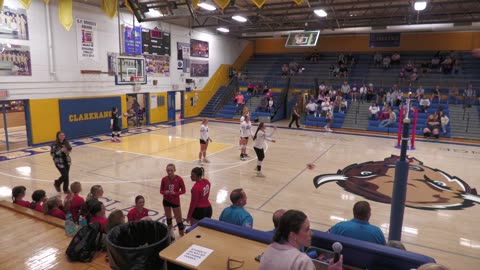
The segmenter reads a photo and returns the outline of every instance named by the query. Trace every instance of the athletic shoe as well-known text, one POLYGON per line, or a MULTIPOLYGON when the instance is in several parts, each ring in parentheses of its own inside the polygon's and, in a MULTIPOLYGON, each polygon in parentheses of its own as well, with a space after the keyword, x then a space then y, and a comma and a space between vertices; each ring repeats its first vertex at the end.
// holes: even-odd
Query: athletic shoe
POLYGON ((249 155, 248 154, 244 154, 244 157, 249 157, 249 155))
POLYGON ((209 163, 211 162, 207 159, 205 158, 204 157, 203 162, 208 163, 209 163))
POLYGON ((111 142, 116 142, 115 138, 111 138, 111 142))
POLYGON ((257 171, 257 175, 255 176, 264 178, 266 176, 264 175, 263 175, 261 171, 257 171))
POLYGON ((54 182, 54 184, 53 184, 57 192, 61 192, 61 189, 59 185, 58 187, 55 183, 56 182, 58 181, 55 179, 54 182))
POLYGON ((120 143, 121 141, 119 137, 118 139, 117 137, 116 142, 120 143))
POLYGON ((244 156, 242 156, 241 159, 243 161, 245 161, 246 160, 244 156))
POLYGON ((327 131, 329 132, 333 132, 333 130, 329 128, 328 129, 327 131))
POLYGON ((327 132, 329 128, 328 127, 328 126, 324 126, 324 128, 327 132))
POLYGON ((198 164, 202 165, 200 164, 202 164, 202 160, 200 159, 198 160, 198 164))

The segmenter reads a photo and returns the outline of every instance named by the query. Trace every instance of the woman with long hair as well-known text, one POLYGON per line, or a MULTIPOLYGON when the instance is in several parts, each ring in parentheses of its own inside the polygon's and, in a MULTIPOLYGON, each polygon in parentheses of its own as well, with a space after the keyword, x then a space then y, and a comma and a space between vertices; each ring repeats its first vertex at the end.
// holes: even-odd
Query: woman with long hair
POLYGON ((65 212, 60 209, 63 207, 61 199, 57 196, 54 196, 50 198, 43 205, 44 214, 52 216, 65 220, 66 218, 65 212))
POLYGON ((206 154, 209 142, 213 142, 209 136, 208 131, 209 131, 208 126, 208 119, 203 119, 202 124, 200 128, 200 146, 199 159, 199 163, 202 163, 202 156, 203 158, 203 162, 207 163, 211 162, 207 159, 206 158, 206 154))
POLYGON ((173 228, 172 217, 172 211, 177 223, 179 231, 179 235, 182 236, 184 235, 185 225, 184 227, 180 203, 180 195, 185 194, 186 188, 182 177, 175 174, 176 168, 174 164, 168 164, 166 168, 167 176, 163 177, 161 183, 160 192, 163 196, 163 204, 168 227, 171 232, 173 228))
POLYGON ((55 142, 51 145, 51 149, 50 153, 53 159, 55 165, 57 169, 61 174, 60 178, 54 180, 54 186, 57 192, 61 192, 60 186, 63 184, 63 190, 65 194, 69 193, 69 172, 71 164, 70 152, 72 151, 72 147, 66 139, 65 134, 61 131, 56 132, 56 138, 55 142))
POLYGON ((138 195, 135 199, 135 207, 133 208, 128 212, 127 217, 129 222, 141 220, 149 218, 148 217, 148 209, 144 207, 145 203, 145 199, 142 195, 138 195))
MULTIPOLYGON (((310 228, 310 223, 307 217, 303 212, 295 210, 289 210, 281 216, 278 227, 275 231, 273 238, 273 243, 269 245, 261 258, 259 269, 264 270, 274 269, 277 270, 316 270, 315 266, 310 258, 304 253, 300 251, 300 247, 307 247, 311 246, 311 238, 313 234, 310 228)), ((329 270, 342 270, 343 256, 341 255, 339 261, 333 264, 333 258, 328 267, 329 270)))
POLYGON ((211 185, 208 179, 203 178, 204 174, 204 169, 201 167, 194 167, 191 172, 191 180, 195 183, 191 190, 191 200, 189 210, 187 216, 187 221, 192 225, 196 224, 200 220, 205 217, 211 218, 212 214, 212 209, 211 205, 209 201, 209 196, 211 185))
POLYGON ((258 159, 256 168, 255 169, 257 172, 257 177, 266 177, 262 174, 261 169, 262 163, 264 159, 265 155, 264 150, 266 148, 266 144, 265 141, 270 141, 274 143, 277 142, 271 138, 271 137, 276 129, 274 126, 274 130, 269 134, 265 133, 266 128, 264 123, 262 122, 261 121, 257 129, 253 138, 255 142, 254 149, 258 159))
POLYGON ((39 212, 43 212, 43 205, 48 199, 44 190, 37 190, 32 193, 32 201, 30 204, 29 208, 35 210, 39 212))
POLYGON ((64 211, 67 213, 71 213, 74 222, 78 222, 82 206, 85 202, 84 198, 78 194, 82 191, 82 187, 80 182, 75 182, 70 185, 70 187, 71 193, 66 196, 64 200, 64 211))
POLYGON ((248 115, 244 116, 244 121, 241 122, 240 129, 240 145, 241 151, 240 158, 241 160, 245 160, 245 158, 249 156, 246 152, 249 138, 252 134, 251 133, 251 129, 252 125, 250 119, 251 118, 248 115))

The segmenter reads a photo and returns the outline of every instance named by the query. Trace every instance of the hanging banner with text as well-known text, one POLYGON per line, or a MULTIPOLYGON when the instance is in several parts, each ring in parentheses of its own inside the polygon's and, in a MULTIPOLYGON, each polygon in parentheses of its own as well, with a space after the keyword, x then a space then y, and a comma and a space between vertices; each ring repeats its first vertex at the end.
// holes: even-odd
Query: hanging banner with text
POLYGON ((142 36, 141 27, 135 27, 135 32, 133 28, 133 27, 125 25, 123 26, 124 34, 124 50, 125 54, 134 55, 138 55, 142 54, 142 36))
POLYGON ((177 42, 177 68, 178 70, 182 70, 183 73, 188 73, 190 72, 189 67, 190 69, 190 44, 188 43, 177 42))
POLYGON ((370 34, 369 43, 369 47, 372 48, 385 48, 400 47, 400 40, 401 34, 399 33, 372 33, 370 34))
POLYGON ((96 41, 97 35, 97 22, 76 18, 77 28, 77 33, 78 55, 78 62, 81 62, 87 60, 99 62, 98 58, 98 54, 96 41))

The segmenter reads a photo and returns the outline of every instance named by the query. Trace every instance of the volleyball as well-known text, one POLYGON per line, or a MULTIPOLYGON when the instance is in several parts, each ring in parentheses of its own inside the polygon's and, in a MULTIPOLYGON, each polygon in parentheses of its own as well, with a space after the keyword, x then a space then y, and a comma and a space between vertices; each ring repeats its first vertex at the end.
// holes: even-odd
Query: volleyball
POLYGON ((309 163, 308 162, 307 167, 309 170, 313 170, 315 168, 315 164, 311 163, 309 163))

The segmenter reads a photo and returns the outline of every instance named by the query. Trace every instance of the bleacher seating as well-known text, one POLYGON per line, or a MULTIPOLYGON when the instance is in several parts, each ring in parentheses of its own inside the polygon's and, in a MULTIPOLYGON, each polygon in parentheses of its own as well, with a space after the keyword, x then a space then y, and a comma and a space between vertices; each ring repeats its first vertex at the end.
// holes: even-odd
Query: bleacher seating
MULTIPOLYGON (((312 246, 330 250, 334 242, 340 242, 343 247, 342 253, 344 257, 344 264, 361 269, 372 269, 376 267, 386 267, 393 270, 415 269, 423 264, 436 261, 433 258, 420 254, 371 243, 315 230, 313 230, 312 242, 312 246)), ((195 227, 200 226, 256 241, 268 244, 272 242, 273 233, 260 231, 231 224, 207 218, 204 218, 193 227, 189 229, 190 233, 194 233, 195 227)))

